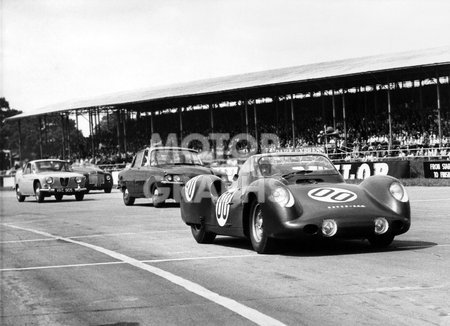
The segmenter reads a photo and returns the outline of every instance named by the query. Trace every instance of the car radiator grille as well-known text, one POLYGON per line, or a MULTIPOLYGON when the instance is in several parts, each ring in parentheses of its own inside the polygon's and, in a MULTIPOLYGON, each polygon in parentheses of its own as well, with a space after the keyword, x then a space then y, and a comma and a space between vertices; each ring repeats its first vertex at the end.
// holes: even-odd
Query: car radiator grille
POLYGON ((78 185, 75 180, 75 178, 61 178, 59 179, 61 187, 65 187, 76 188, 78 185))

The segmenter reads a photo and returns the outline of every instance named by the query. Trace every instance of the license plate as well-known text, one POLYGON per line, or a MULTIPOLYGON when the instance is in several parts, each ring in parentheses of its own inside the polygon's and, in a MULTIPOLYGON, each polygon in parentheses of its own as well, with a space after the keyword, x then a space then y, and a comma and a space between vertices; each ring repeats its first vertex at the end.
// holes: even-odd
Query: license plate
POLYGON ((59 193, 72 193, 73 191, 73 189, 67 188, 63 188, 61 189, 57 189, 55 190, 59 193))

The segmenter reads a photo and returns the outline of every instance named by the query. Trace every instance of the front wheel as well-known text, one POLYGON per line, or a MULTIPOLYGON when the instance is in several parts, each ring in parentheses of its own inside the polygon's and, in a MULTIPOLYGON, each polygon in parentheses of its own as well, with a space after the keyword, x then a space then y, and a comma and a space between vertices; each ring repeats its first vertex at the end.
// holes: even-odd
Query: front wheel
POLYGON ((104 192, 107 193, 111 193, 112 189, 111 187, 108 187, 104 189, 104 192))
POLYGON ((207 243, 211 243, 215 240, 216 234, 211 232, 207 232, 204 225, 199 225, 195 224, 197 225, 191 225, 191 231, 194 238, 198 243, 206 244, 207 243))
POLYGON ((394 239, 394 235, 392 234, 385 234, 381 235, 375 235, 371 237, 368 239, 371 245, 376 248, 383 248, 387 247, 392 243, 394 239))
POLYGON ((157 208, 159 208, 163 206, 165 202, 165 200, 160 198, 163 196, 162 195, 159 190, 157 186, 156 185, 153 189, 152 194, 152 198, 153 206, 157 208))
POLYGON ((272 252, 275 248, 275 239, 271 238, 267 236, 267 232, 264 228, 264 218, 261 204, 256 201, 255 200, 252 204, 250 212, 251 214, 249 221, 250 224, 249 227, 250 238, 253 248, 257 253, 262 254, 272 252))
POLYGON ((41 186, 40 182, 36 182, 34 188, 36 201, 39 203, 41 203, 43 202, 45 197, 43 192, 41 190, 41 186))
POLYGON ((16 186, 16 197, 18 201, 19 202, 23 202, 25 200, 25 196, 21 194, 19 186, 16 186))
POLYGON ((131 196, 127 188, 125 188, 122 190, 123 194, 123 201, 126 206, 130 206, 134 204, 135 200, 135 198, 131 196))
POLYGON ((75 199, 78 201, 82 201, 84 197, 84 192, 80 192, 75 194, 75 199))

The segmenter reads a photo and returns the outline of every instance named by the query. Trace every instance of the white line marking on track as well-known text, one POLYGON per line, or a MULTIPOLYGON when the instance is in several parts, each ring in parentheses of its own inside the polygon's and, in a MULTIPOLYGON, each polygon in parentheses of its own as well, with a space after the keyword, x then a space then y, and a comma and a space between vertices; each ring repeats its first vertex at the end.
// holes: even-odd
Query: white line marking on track
POLYGON ((161 269, 144 263, 131 257, 119 253, 102 247, 79 241, 54 235, 46 232, 17 226, 5 223, 4 225, 17 229, 27 231, 44 236, 80 245, 94 250, 100 252, 113 258, 154 274, 184 288, 189 291, 226 308, 259 325, 286 325, 279 321, 252 308, 246 306, 232 299, 220 295, 207 289, 200 285, 161 269))
MULTIPOLYGON (((115 233, 97 234, 88 235, 70 236, 66 238, 72 239, 93 238, 97 237, 120 236, 136 235, 143 234, 153 234, 173 232, 181 232, 186 230, 184 229, 180 229, 176 230, 170 230, 156 231, 134 232, 115 233)), ((16 243, 29 242, 50 241, 54 241, 57 239, 51 238, 40 238, 36 239, 16 240, 0 241, 0 244, 16 243)), ((6 223, 2 225, 7 225, 6 223)))
MULTIPOLYGON (((126 262, 120 261, 114 262, 89 263, 79 264, 58 265, 40 266, 28 267, 14 268, 10 268, 0 269, 0 272, 21 271, 26 271, 48 269, 68 268, 73 267, 83 267, 96 266, 107 265, 122 264, 126 262)), ((139 262, 146 263, 155 263, 170 262, 185 261, 198 260, 221 259, 234 258, 257 257, 261 257, 263 256, 254 254, 252 255, 242 255, 220 256, 213 256, 195 257, 173 258, 163 259, 143 260, 139 262)))

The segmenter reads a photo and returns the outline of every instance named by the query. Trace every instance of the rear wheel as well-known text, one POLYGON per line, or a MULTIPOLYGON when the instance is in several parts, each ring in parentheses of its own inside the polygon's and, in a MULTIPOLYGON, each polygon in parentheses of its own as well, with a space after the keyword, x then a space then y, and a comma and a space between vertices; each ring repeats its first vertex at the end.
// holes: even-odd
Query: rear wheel
POLYGON ((34 188, 36 201, 39 203, 41 203, 43 202, 45 197, 41 190, 41 185, 39 181, 37 183, 36 181, 34 188))
POLYGON ((18 201, 19 202, 23 202, 25 200, 25 196, 21 194, 19 186, 17 184, 16 189, 16 197, 18 201))
POLYGON ((122 190, 123 194, 123 201, 126 206, 130 206, 134 204, 135 200, 135 198, 131 196, 127 188, 125 188, 122 190))
POLYGON ((61 201, 63 197, 63 194, 55 194, 55 197, 56 201, 61 201))
POLYGON ((194 224, 196 225, 191 225, 191 231, 194 238, 198 243, 202 243, 204 244, 213 242, 216 236, 216 234, 211 232, 206 231, 204 225, 194 224))
POLYGON ((368 239, 371 245, 376 248, 383 248, 387 247, 393 242, 394 236, 393 234, 384 234, 382 235, 375 235, 371 237, 368 239))
POLYGON ((250 212, 251 214, 249 221, 249 230, 250 238, 253 248, 256 252, 261 254, 266 253, 272 252, 275 248, 275 239, 271 238, 267 236, 267 232, 264 228, 264 218, 261 204, 255 200, 252 204, 250 212))
POLYGON ((84 197, 84 192, 80 192, 75 194, 75 199, 78 201, 82 201, 84 197))
POLYGON ((104 189, 104 192, 107 193, 111 193, 112 189, 112 187, 108 187, 104 189))

